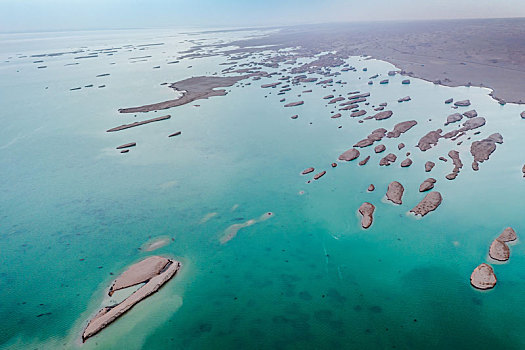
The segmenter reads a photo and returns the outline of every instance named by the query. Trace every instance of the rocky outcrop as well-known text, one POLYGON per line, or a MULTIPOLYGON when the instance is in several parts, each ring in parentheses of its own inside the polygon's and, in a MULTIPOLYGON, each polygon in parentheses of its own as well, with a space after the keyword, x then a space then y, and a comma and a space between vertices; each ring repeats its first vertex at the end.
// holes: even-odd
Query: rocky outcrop
POLYGON ((459 156, 459 152, 455 150, 450 150, 452 151, 449 151, 448 155, 452 160, 455 167, 454 166, 453 172, 459 172, 463 165, 461 161, 459 156))
POLYGON ((364 110, 361 110, 351 113, 350 117, 359 117, 365 115, 367 112, 364 110))
POLYGON ((282 83, 280 82, 277 82, 273 83, 265 84, 261 85, 261 88, 274 88, 282 83))
MULTIPOLYGON (((348 99, 352 101, 353 100, 369 97, 370 96, 370 92, 366 92, 366 93, 357 94, 353 94, 353 95, 348 97, 348 99)), ((354 92, 350 92, 349 95, 353 93, 354 92)))
POLYGON ((401 167, 409 167, 414 162, 409 158, 407 158, 401 162, 401 167))
POLYGON ((407 121, 399 123, 394 126, 393 130, 388 132, 386 135, 389 138, 397 138, 402 134, 406 132, 416 125, 417 125, 417 121, 413 120, 409 120, 411 121, 407 121))
POLYGON ((476 110, 470 110, 468 111, 463 113, 464 116, 468 118, 473 118, 478 116, 478 114, 476 110))
POLYGON ((522 119, 525 119, 525 111, 524 111, 523 112, 522 111, 520 115, 522 119))
POLYGON ((398 146, 398 150, 400 150, 404 148, 405 146, 405 144, 403 143, 399 143, 398 146))
POLYGON ((387 79, 383 79, 385 80, 381 80, 380 83, 381 84, 388 84, 389 82, 389 80, 387 79))
POLYGON ((406 85, 410 84, 410 80, 408 79, 404 79, 406 80, 402 80, 402 84, 406 85))
POLYGON ((361 166, 365 165, 370 160, 370 156, 367 156, 367 157, 360 161, 359 164, 361 166))
MULTIPOLYGON (((437 145, 440 138, 443 138, 455 140, 460 137, 464 135, 466 131, 472 130, 480 127, 486 124, 486 120, 482 117, 473 117, 465 122, 460 129, 453 130, 441 136, 442 129, 431 131, 424 136, 420 139, 417 146, 420 150, 425 151, 429 149, 433 146, 437 145)), ((459 114, 454 114, 448 117, 458 118, 462 115, 459 114)))
POLYGON ((387 199, 396 204, 402 204, 402 197, 404 192, 404 188, 401 183, 400 183, 396 181, 392 181, 388 186, 387 192, 386 195, 387 199))
POLYGON ((383 144, 379 144, 381 145, 377 145, 374 149, 375 153, 380 153, 386 150, 386 146, 383 144))
POLYGON ((498 133, 494 133, 487 138, 480 141, 476 141, 471 144, 471 153, 474 158, 472 165, 473 170, 477 171, 479 168, 479 164, 489 159, 490 155, 495 151, 496 147, 496 143, 503 144, 503 137, 498 133))
POLYGON ((362 215, 361 226, 365 229, 369 228, 372 225, 373 221, 373 215, 375 208, 375 206, 370 203, 366 202, 361 205, 359 209, 359 213, 362 215))
MULTIPOLYGON (((353 110, 359 107, 358 106, 357 104, 347 104, 344 103, 339 105, 340 106, 344 106, 344 107, 339 109, 339 111, 353 110)), ((346 103, 348 103, 347 101, 346 103)))
POLYGON ((499 240, 503 242, 507 242, 514 241, 517 239, 517 235, 515 231, 511 227, 507 227, 498 237, 497 240, 499 240))
POLYGON ((371 117, 377 120, 382 120, 390 118, 393 114, 393 112, 389 110, 385 111, 383 111, 379 112, 373 116, 371 117))
POLYGON ((453 130, 446 133, 441 136, 442 138, 455 140, 461 136, 464 135, 464 132, 462 133, 461 134, 459 130, 453 130))
POLYGON ((510 250, 507 244, 497 239, 495 239, 492 243, 489 249, 489 256, 493 259, 499 261, 506 261, 509 259, 510 255, 510 250))
POLYGON ((463 117, 463 115, 459 113, 455 113, 448 116, 445 124, 444 125, 446 126, 452 123, 454 123, 461 120, 463 117))
POLYGON ((360 152, 357 149, 353 148, 351 149, 350 149, 341 154, 338 159, 344 161, 351 161, 359 157, 360 156, 360 152))
POLYGON ((442 197, 440 193, 436 191, 430 192, 410 211, 417 215, 424 216, 430 212, 435 210, 442 202, 442 197))
POLYGON ((284 107, 292 107, 302 105, 304 104, 304 101, 299 101, 295 102, 292 102, 284 105, 284 107))
POLYGON ((523 177, 525 177, 525 163, 522 168, 523 177))
POLYGON ((387 131, 386 129, 382 128, 378 128, 370 133, 367 137, 367 138, 360 141, 355 144, 354 147, 366 147, 372 145, 374 142, 379 141, 383 139, 387 131))
POLYGON ((411 97, 410 96, 406 96, 398 99, 398 103, 411 101, 411 97))
POLYGON ((451 150, 450 152, 449 150, 448 156, 452 159, 454 166, 454 168, 450 174, 446 175, 447 180, 452 180, 456 178, 459 173, 461 168, 463 167, 463 163, 461 161, 459 156, 459 152, 455 150, 451 150))
POLYGON ((136 122, 128 124, 124 124, 107 130, 106 132, 114 132, 119 131, 130 128, 135 127, 146 124, 159 121, 170 119, 172 117, 169 115, 165 115, 167 116, 163 116, 150 119, 138 122, 136 122))
POLYGON ((367 190, 369 192, 371 192, 375 190, 375 186, 372 184, 370 184, 367 190))
POLYGON ((511 227, 507 227, 491 244, 489 250, 489 256, 493 259, 499 261, 507 261, 510 256, 510 249, 506 242, 516 241, 517 237, 516 233, 511 227))
POLYGON ((381 138, 384 138, 387 131, 387 130, 383 128, 379 128, 374 130, 366 137, 370 140, 375 141, 379 141, 383 139, 381 138))
POLYGON ((334 98, 328 102, 328 104, 332 104, 345 100, 345 98, 341 96, 339 97, 334 98))
POLYGON ((425 164, 425 172, 430 172, 433 168, 435 165, 435 163, 431 161, 427 161, 425 164))
MULTIPOLYGON (((467 131, 475 129, 485 125, 486 121, 483 117, 473 117, 465 122, 460 129, 453 130, 441 135, 442 129, 431 131, 421 138, 417 146, 423 151, 429 150, 432 146, 436 145, 440 138, 450 139, 455 140, 460 137, 464 135, 467 131)), ((449 116, 450 120, 451 121, 461 117, 460 113, 449 116)))
POLYGON ((337 113, 331 116, 332 119, 340 118, 342 116, 341 113, 337 113))
POLYGON ((314 171, 315 169, 312 167, 310 167, 308 168, 304 170, 303 170, 301 174, 304 175, 308 174, 314 171))
POLYGON ((468 120, 464 123, 462 128, 459 129, 459 132, 463 132, 475 129, 485 125, 486 121, 485 118, 481 117, 475 117, 468 120))
POLYGON ((117 150, 118 148, 118 150, 136 146, 136 143, 134 142, 130 142, 132 143, 127 143, 116 147, 117 150))
POLYGON ((157 291, 168 281, 174 276, 181 266, 180 262, 158 256, 154 256, 145 259, 133 265, 129 268, 114 281, 109 291, 110 296, 114 291, 136 285, 142 283, 146 283, 118 305, 105 307, 98 312, 89 322, 82 335, 83 342, 101 331, 141 301, 157 291))
POLYGON ((329 84, 333 83, 333 79, 325 79, 327 80, 323 80, 316 83, 316 85, 322 85, 329 84))
POLYGON ((453 98, 448 98, 450 99, 445 100, 444 104, 445 102, 445 104, 449 104, 453 102, 453 98))
POLYGON ((434 184, 436 183, 436 179, 432 178, 427 178, 429 179, 424 180, 420 186, 419 189, 420 192, 425 192, 430 190, 434 188, 434 184))
POLYGON ((318 180, 319 179, 326 174, 326 171, 323 171, 314 175, 314 180, 318 180))
POLYGON ((469 100, 461 100, 463 101, 458 101, 454 103, 455 106, 462 107, 466 107, 471 105, 469 104, 471 104, 469 100))
POLYGON ((388 155, 381 159, 379 165, 382 166, 388 166, 392 163, 393 163, 397 160, 397 156, 395 154, 391 153, 388 154, 388 155))
POLYGON ((492 267, 486 263, 482 263, 474 269, 471 275, 470 280, 472 286, 478 289, 483 290, 491 289, 497 284, 497 280, 492 267))
MULTIPOLYGON (((348 101, 354 104, 357 104, 362 102, 366 102, 366 98, 356 98, 358 99, 353 99, 350 101, 348 101)), ((350 100, 350 97, 349 98, 350 100)))
POLYGON ((417 146, 421 151, 425 151, 431 148, 437 144, 439 140, 442 136, 441 135, 442 129, 438 129, 438 130, 428 132, 427 134, 420 139, 417 146))

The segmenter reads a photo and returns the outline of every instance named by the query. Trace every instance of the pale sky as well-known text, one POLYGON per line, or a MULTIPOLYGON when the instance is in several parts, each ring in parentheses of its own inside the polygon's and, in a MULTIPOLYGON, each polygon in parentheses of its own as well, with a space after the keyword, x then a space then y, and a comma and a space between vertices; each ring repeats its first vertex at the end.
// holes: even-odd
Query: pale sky
POLYGON ((124 28, 180 27, 233 27, 262 26, 330 22, 343 22, 377 20, 445 19, 462 18, 525 17, 525 0, 285 0, 91 0, 0 0, 0 32, 18 32, 124 28))

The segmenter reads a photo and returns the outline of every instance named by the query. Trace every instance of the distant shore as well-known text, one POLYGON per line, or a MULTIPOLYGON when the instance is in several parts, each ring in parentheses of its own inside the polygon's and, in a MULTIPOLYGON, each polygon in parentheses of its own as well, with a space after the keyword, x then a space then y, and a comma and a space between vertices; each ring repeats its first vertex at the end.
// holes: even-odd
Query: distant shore
POLYGON ((240 47, 239 51, 251 49, 256 46, 273 45, 283 48, 301 46, 304 50, 313 54, 325 51, 337 50, 337 55, 341 57, 365 55, 392 63, 406 75, 419 78, 446 86, 478 86, 492 89, 491 97, 501 102, 525 104, 525 43, 521 38, 525 37, 525 18, 509 19, 444 20, 438 21, 390 22, 349 23, 300 26, 284 28, 267 36, 235 42, 240 47))

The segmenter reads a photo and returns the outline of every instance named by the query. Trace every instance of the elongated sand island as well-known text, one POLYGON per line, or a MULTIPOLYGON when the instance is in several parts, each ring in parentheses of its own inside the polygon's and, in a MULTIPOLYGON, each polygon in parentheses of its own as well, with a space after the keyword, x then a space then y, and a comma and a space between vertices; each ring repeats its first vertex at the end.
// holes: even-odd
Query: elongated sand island
POLYGON ((118 277, 113 282, 107 294, 110 296, 116 291, 137 285, 142 283, 146 283, 123 301, 115 306, 107 306, 102 308, 94 317, 90 319, 82 335, 82 341, 84 342, 104 329, 144 299, 158 291, 161 287, 173 277, 181 267, 181 263, 161 256, 151 256, 131 266, 118 277))

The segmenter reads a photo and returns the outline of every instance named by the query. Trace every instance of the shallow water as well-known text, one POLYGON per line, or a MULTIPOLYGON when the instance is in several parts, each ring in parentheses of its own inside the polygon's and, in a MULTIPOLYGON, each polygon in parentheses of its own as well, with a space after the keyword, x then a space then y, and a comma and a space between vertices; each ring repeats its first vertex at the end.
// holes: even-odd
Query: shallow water
POLYGON ((304 99, 302 107, 283 108, 276 89, 260 89, 260 85, 276 79, 255 81, 249 86, 228 88, 229 94, 154 113, 122 115, 116 109, 171 99, 174 93, 159 84, 222 70, 225 57, 185 59, 176 64, 167 64, 193 45, 185 40, 226 41, 258 33, 241 32, 188 35, 168 32, 73 33, 57 40, 15 36, 0 36, 10 43, 0 52, 0 94, 2 102, 0 137, 0 348, 80 348, 79 337, 87 319, 98 310, 113 276, 143 257, 161 253, 181 260, 184 266, 175 279, 82 347, 87 349, 312 348, 426 348, 523 348, 525 344, 521 295, 525 292, 525 249, 520 242, 512 246, 510 262, 494 266, 499 282, 490 292, 479 292, 470 287, 469 278, 474 267, 487 260, 489 243, 508 225, 520 235, 525 229, 521 214, 525 192, 521 169, 525 159, 520 129, 525 125, 518 115, 524 107, 508 104, 503 107, 489 97, 487 89, 444 87, 413 78, 410 85, 401 85, 402 76, 389 77, 389 85, 377 84, 393 67, 389 63, 355 57, 347 60, 358 72, 344 72, 339 76, 349 84, 326 89, 311 83, 295 87, 285 96, 288 102, 304 99), (442 126, 452 109, 442 101, 450 97, 471 100, 473 108, 488 121, 474 141, 499 131, 505 140, 477 172, 471 171, 470 141, 458 146, 443 138, 436 147, 424 153, 413 147, 421 136, 442 126), (326 107, 322 96, 344 94, 352 90, 371 91, 370 105, 387 101, 395 116, 383 121, 369 120, 362 124, 349 117, 330 119, 334 107, 326 107), (373 156, 368 164, 360 168, 355 161, 330 169, 337 156, 379 126, 390 130, 397 122, 415 119, 419 124, 398 139, 383 139, 388 151, 377 156, 369 146, 361 154, 373 156), (429 176, 437 178, 436 188, 444 197, 442 206, 422 219, 406 214, 424 196, 417 191, 420 183, 429 176), (17 58, 17 54, 29 55, 86 48, 94 49, 161 42, 165 44, 86 59, 73 59, 84 54, 37 58, 17 58), (436 160, 452 149, 459 150, 464 167, 455 181, 444 179, 454 165, 436 160), (171 119, 114 133, 104 132, 113 126, 171 113, 171 119), (396 179, 406 187, 401 207, 383 200, 388 184, 396 179), (377 206, 372 227, 362 231, 357 209, 366 200, 377 206), (311 166, 328 174, 309 185, 299 172, 311 166), (138 248, 158 237, 171 237, 170 243, 151 253, 138 248), (253 220, 258 222, 240 229, 231 240, 220 244, 229 227, 253 220), (379 159, 390 151, 398 155, 398 161, 389 167, 378 167, 379 159), (138 145, 122 156, 114 147, 129 141, 138 145), (409 169, 398 167, 408 150, 414 163, 409 169), (429 175, 423 171, 427 159, 437 163, 429 175), (365 84, 374 73, 382 75, 372 87, 365 84), (132 63, 131 57, 150 56, 147 61, 132 63), (258 221, 265 212, 273 212, 271 220, 258 221), (411 95, 411 102, 397 103, 398 98, 411 95), (172 138, 166 136, 180 129, 183 135, 172 138), (377 187, 373 193, 365 191, 371 182, 377 187), (403 142, 408 146, 398 152, 397 143, 403 142), (315 90, 297 98, 306 88, 315 90))

